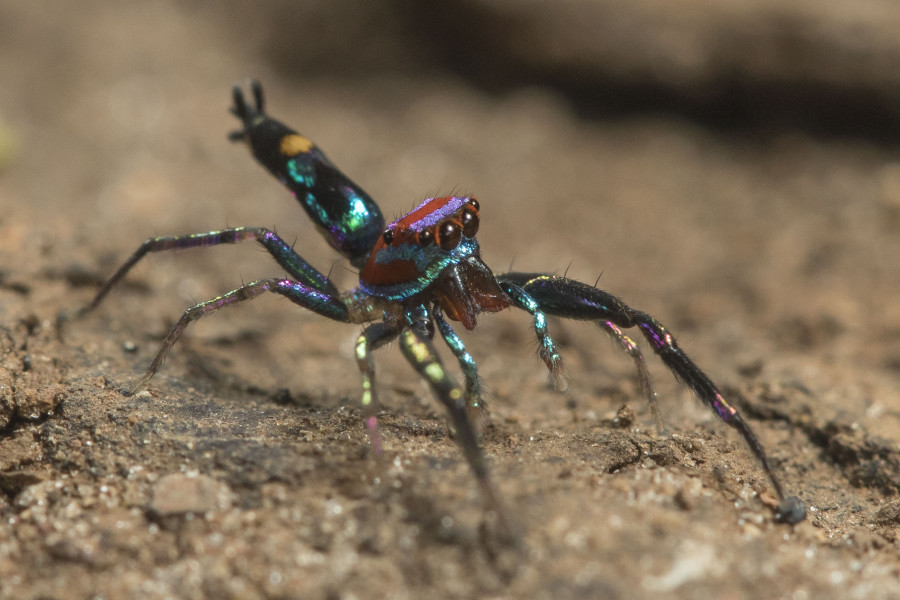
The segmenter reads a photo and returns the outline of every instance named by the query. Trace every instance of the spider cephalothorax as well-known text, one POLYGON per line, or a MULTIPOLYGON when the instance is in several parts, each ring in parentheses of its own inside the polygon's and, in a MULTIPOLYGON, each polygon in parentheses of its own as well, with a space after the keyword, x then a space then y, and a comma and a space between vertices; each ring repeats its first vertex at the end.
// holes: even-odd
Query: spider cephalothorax
POLYGON ((261 86, 252 83, 255 107, 248 106, 239 87, 234 88, 232 113, 242 121, 242 129, 231 134, 231 140, 247 142, 257 160, 290 189, 329 243, 360 270, 359 287, 342 294, 328 277, 309 264, 275 233, 262 227, 239 227, 205 233, 147 239, 101 288, 82 313, 96 307, 114 285, 148 252, 257 240, 287 272, 287 277, 256 280, 187 310, 173 326, 144 376, 134 386, 142 386, 159 368, 167 352, 189 323, 225 306, 271 291, 332 320, 353 323, 372 323, 359 334, 355 355, 363 380, 362 405, 365 423, 376 452, 383 451, 376 416, 373 350, 395 340, 413 368, 425 379, 448 412, 458 441, 482 489, 489 506, 502 515, 478 441, 477 422, 482 416, 483 401, 476 363, 443 315, 473 330, 478 314, 515 307, 530 313, 541 356, 558 388, 564 386, 562 360, 547 327, 547 315, 595 322, 614 339, 635 362, 642 391, 660 424, 651 380, 638 345, 621 331, 635 326, 670 370, 724 421, 742 435, 768 475, 780 500, 775 519, 793 524, 805 518, 805 506, 797 497, 786 497, 759 441, 743 418, 679 346, 668 330, 651 316, 631 308, 606 291, 563 277, 538 273, 493 273, 481 259, 476 235, 480 222, 480 205, 473 196, 430 197, 411 212, 386 226, 379 207, 363 190, 337 169, 313 142, 265 114, 261 86), (462 389, 443 366, 432 345, 436 329, 456 358, 466 381, 462 389))
POLYGON ((368 260, 360 273, 360 289, 370 295, 406 304, 435 301, 451 319, 462 322, 467 329, 475 328, 477 314, 483 311, 496 312, 508 307, 510 303, 491 271, 480 258, 478 241, 474 238, 479 226, 479 202, 472 196, 428 198, 410 213, 388 225, 370 253, 368 260))

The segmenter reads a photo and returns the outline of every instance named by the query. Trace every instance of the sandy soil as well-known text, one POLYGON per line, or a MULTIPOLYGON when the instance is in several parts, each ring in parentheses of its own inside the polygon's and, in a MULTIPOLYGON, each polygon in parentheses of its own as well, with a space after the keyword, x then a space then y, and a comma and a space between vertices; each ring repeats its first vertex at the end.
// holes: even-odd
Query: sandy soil
POLYGON ((900 163, 895 143, 788 128, 730 131, 662 112, 593 119, 581 118, 567 95, 542 86, 517 86, 492 94, 422 58, 384 69, 377 57, 401 51, 372 44, 369 64, 342 68, 315 35, 340 28, 329 22, 308 23, 293 41, 308 63, 273 60, 263 19, 204 5, 103 3, 0 3, 0 449, 0 598, 898 598, 900 499, 900 163), (185 307, 253 279, 282 274, 265 253, 246 245, 147 257, 101 307, 57 336, 54 316, 87 303, 97 285, 146 237, 244 225, 275 226, 307 258, 347 289, 356 277, 327 247, 287 193, 225 136, 236 124, 227 113, 231 85, 251 75, 264 81, 271 113, 310 136, 394 218, 428 195, 451 191, 477 193, 482 205, 481 243, 485 260, 497 269, 546 270, 594 282, 660 319, 748 418, 789 490, 809 504, 808 520, 794 527, 773 523, 770 484, 739 438, 705 409, 649 355, 670 436, 658 433, 639 392, 630 361, 594 327, 568 321, 550 324, 563 347, 573 385, 565 396, 548 390, 525 313, 486 315, 465 339, 491 391, 484 445, 499 493, 522 532, 518 550, 497 544, 476 486, 429 392, 391 347, 377 355, 386 460, 374 458, 358 416, 359 379, 351 349, 360 328, 331 323, 274 298, 263 298, 193 325, 146 390, 130 397, 121 391, 144 370, 168 327, 185 307), (615 418, 626 403, 635 414, 632 424, 615 418), (287 72, 284 64, 315 64, 306 72, 287 72))

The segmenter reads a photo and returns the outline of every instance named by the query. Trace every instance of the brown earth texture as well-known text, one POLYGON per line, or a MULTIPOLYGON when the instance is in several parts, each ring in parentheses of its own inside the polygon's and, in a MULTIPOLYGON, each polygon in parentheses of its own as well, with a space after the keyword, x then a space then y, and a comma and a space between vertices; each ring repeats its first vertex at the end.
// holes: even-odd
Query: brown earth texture
MULTIPOLYGON (((829 3, 798 0, 521 3, 497 0, 344 2, 0 2, 0 597, 17 599, 298 598, 698 598, 900 598, 900 110, 900 9, 893 0, 829 3), (384 455, 373 453, 361 422, 361 382, 352 348, 362 326, 331 322, 272 295, 226 309, 190 326, 154 379, 134 396, 123 392, 146 368, 171 324, 190 305, 283 270, 253 243, 157 254, 144 258, 97 309, 57 330, 56 315, 86 305, 99 285, 148 236, 194 233, 240 225, 273 227, 344 290, 356 285, 356 273, 327 245, 290 195, 226 135, 238 125, 228 111, 232 84, 261 79, 271 114, 313 138, 394 219, 428 195, 475 193, 481 202, 481 254, 492 268, 563 273, 611 292, 663 322, 751 424, 787 490, 807 503, 808 517, 797 525, 775 523, 771 483, 740 437, 697 400, 643 343, 667 430, 659 431, 640 392, 631 360, 591 323, 551 319, 572 383, 565 395, 548 389, 528 314, 514 310, 482 315, 474 332, 458 328, 484 379, 490 403, 482 441, 498 496, 517 531, 517 542, 505 540, 448 428, 443 409, 392 344, 375 355, 384 455)), ((458 378, 452 354, 441 355, 458 378)))

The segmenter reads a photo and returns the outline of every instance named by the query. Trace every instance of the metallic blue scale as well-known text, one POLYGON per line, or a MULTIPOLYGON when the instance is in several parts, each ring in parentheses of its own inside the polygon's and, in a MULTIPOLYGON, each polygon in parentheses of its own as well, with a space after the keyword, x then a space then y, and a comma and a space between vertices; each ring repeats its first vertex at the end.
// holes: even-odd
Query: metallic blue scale
POLYGON ((412 262, 421 273, 416 280, 393 285, 381 286, 369 285, 361 281, 360 289, 373 296, 392 301, 402 301, 413 297, 422 292, 429 286, 448 268, 458 264, 467 258, 479 255, 479 245, 475 239, 462 238, 458 246, 452 251, 445 251, 434 245, 425 248, 409 245, 381 248, 375 256, 376 263, 387 264, 397 260, 407 260, 412 262))
POLYGON ((512 300, 514 304, 533 315, 533 327, 539 343, 539 354, 549 370, 549 379, 552 386, 561 391, 568 389, 563 366, 562 359, 547 329, 546 317, 537 301, 521 287, 510 282, 505 283, 501 281, 501 286, 512 300))
POLYGON ((483 415, 482 411, 484 407, 482 397, 482 388, 475 360, 467 350, 461 339, 444 318, 440 307, 436 307, 433 311, 433 317, 442 337, 456 357, 465 377, 466 387, 466 397, 467 405, 473 418, 482 419, 483 415))
MULTIPOLYGON (((298 184, 304 187, 311 188, 315 186, 316 179, 315 176, 315 166, 311 154, 304 154, 287 161, 287 171, 291 182, 298 184)), ((289 185, 287 181, 283 183, 289 185)))

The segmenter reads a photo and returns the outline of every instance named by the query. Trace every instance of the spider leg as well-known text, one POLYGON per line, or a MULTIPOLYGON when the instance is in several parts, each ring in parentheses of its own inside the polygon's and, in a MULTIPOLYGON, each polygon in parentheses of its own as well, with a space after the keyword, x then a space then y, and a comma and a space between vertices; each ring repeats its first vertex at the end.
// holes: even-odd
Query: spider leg
POLYGON ((80 316, 94 309, 106 296, 114 285, 124 278, 134 265, 149 253, 170 250, 238 243, 242 241, 254 239, 264 247, 287 272, 289 276, 301 282, 306 287, 334 297, 340 293, 331 281, 302 258, 274 232, 262 227, 240 227, 189 235, 148 238, 138 248, 100 288, 90 303, 78 311, 75 316, 80 316))
POLYGON ((426 380, 434 393, 447 410, 456 432, 455 438, 461 449, 480 487, 489 510, 495 513, 502 531, 509 536, 514 536, 490 479, 486 459, 478 442, 475 430, 469 416, 464 393, 444 368, 429 338, 414 325, 412 329, 406 329, 399 335, 399 343, 401 350, 408 361, 421 377, 426 380))
POLYGON ((781 502, 776 513, 776 520, 795 524, 805 518, 806 507, 796 496, 785 497, 781 483, 773 471, 763 447, 750 427, 733 406, 728 403, 715 385, 678 345, 670 332, 660 323, 648 314, 632 309, 610 294, 589 285, 566 278, 550 275, 522 273, 510 273, 496 276, 499 283, 509 288, 520 287, 544 313, 574 319, 608 322, 617 327, 637 327, 669 369, 726 423, 736 429, 744 439, 768 476, 781 502))
POLYGON ((457 359, 465 377, 466 386, 465 392, 467 412, 478 434, 482 430, 485 404, 482 397, 482 384, 477 370, 477 366, 472 356, 466 349, 462 341, 443 316, 440 306, 435 305, 432 312, 433 317, 443 338, 457 359))
POLYGON ((375 370, 371 352, 397 338, 400 332, 400 328, 392 322, 380 322, 367 327, 357 339, 355 350, 356 360, 363 378, 363 392, 361 400, 364 420, 372 445, 377 455, 382 455, 383 447, 376 414, 378 407, 375 385, 375 370))
POLYGON ((549 370, 549 382, 551 386, 560 391, 565 391, 568 387, 568 382, 562 358, 558 351, 555 343, 548 332, 545 312, 536 299, 513 279, 504 279, 498 276, 497 280, 503 290, 516 306, 530 313, 534 318, 533 327, 539 343, 539 354, 549 370))
POLYGON ((265 292, 270 292, 284 296, 297 304, 336 321, 350 322, 350 311, 340 298, 310 287, 303 283, 288 279, 270 278, 248 283, 213 299, 188 308, 170 330, 145 374, 130 387, 131 393, 139 389, 158 371, 168 352, 189 324, 230 304, 252 299, 265 292))
POLYGON ((619 343, 625 352, 632 357, 636 368, 638 379, 642 394, 649 404, 652 416, 659 432, 665 434, 666 432, 657 400, 657 395, 653 387, 652 378, 648 369, 641 350, 633 340, 622 332, 616 325, 609 321, 598 321, 597 324, 615 340, 619 343))

